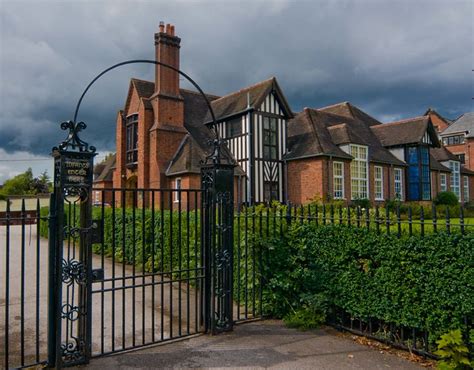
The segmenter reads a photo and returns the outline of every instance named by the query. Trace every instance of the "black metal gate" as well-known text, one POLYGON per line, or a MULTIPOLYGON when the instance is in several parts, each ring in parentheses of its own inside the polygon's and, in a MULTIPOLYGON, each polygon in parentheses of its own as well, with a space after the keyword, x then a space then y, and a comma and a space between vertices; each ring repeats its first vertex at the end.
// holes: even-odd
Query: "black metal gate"
POLYGON ((50 265, 48 355, 48 366, 62 367, 87 363, 91 357, 118 352, 204 332, 216 333, 232 329, 233 323, 233 163, 221 163, 220 142, 215 140, 213 153, 202 166, 202 189, 92 189, 92 172, 95 149, 80 139, 77 134, 86 126, 82 123, 65 122, 60 126, 69 132, 67 140, 52 151, 55 158, 54 193, 50 226, 50 265))
POLYGON ((245 256, 245 286, 242 291, 240 261, 234 261, 234 163, 221 153, 222 143, 217 136, 210 144, 214 150, 202 166, 201 189, 92 189, 94 158, 97 150, 79 138, 79 132, 87 128, 83 122, 76 123, 77 112, 83 97, 94 82, 105 73, 124 64, 137 63, 161 64, 175 70, 191 82, 203 96, 215 121, 210 102, 196 83, 181 71, 158 61, 137 60, 120 63, 103 71, 87 87, 78 102, 73 121, 61 123, 61 128, 69 133, 66 140, 53 149, 54 165, 54 192, 51 197, 48 215, 43 214, 38 202, 34 220, 37 224, 36 243, 36 282, 30 285, 36 287, 33 340, 26 339, 30 325, 26 318, 26 267, 25 229, 27 214, 23 208, 19 218, 21 225, 20 291, 20 328, 20 341, 10 337, 11 318, 10 307, 12 265, 10 237, 12 217, 8 208, 4 219, 0 217, 0 224, 4 223, 6 232, 5 265, 5 306, 1 306, 4 336, 3 345, 5 367, 23 367, 41 364, 57 368, 88 363, 91 358, 201 333, 216 333, 232 330, 234 323, 261 316, 262 309, 256 310, 255 254, 250 258, 245 241, 245 255, 240 253, 240 234, 238 234, 238 258, 245 256), (253 265, 253 286, 251 290, 247 270, 249 263, 253 265), (44 248, 40 235, 45 236, 45 224, 48 228, 48 248, 44 248), (19 341, 20 347, 19 355, 10 356, 11 350, 19 341), (41 259, 47 249, 47 266, 42 267, 41 259), (253 294, 253 309, 249 312, 249 294, 253 294), (235 264, 240 275, 235 280, 234 273, 235 264), (29 341, 34 345, 34 352, 27 348, 29 341), (47 288, 41 286, 47 277, 47 288), (47 299, 40 294, 47 291, 47 299))

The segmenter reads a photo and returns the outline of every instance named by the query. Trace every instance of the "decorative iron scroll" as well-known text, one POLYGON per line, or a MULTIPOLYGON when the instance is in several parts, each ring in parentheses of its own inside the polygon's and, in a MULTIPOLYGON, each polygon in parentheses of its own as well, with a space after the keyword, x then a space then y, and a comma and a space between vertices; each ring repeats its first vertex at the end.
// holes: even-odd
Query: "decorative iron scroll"
POLYGON ((87 128, 87 126, 84 122, 80 122, 76 123, 72 121, 61 122, 60 126, 62 130, 69 130, 68 135, 64 141, 59 144, 59 147, 54 147, 53 151, 57 150, 66 151, 73 151, 95 153, 97 149, 93 146, 91 146, 86 142, 79 138, 79 132, 87 128))
POLYGON ((50 239, 52 254, 50 268, 56 272, 51 279, 50 290, 54 292, 50 298, 50 305, 51 309, 49 314, 51 339, 48 345, 48 364, 52 367, 59 367, 83 364, 89 362, 90 348, 91 319, 89 315, 91 303, 90 291, 91 285, 91 231, 94 227, 92 220, 91 198, 93 174, 93 165, 96 148, 90 145, 79 137, 79 133, 87 127, 83 122, 76 123, 71 120, 60 124, 62 130, 69 131, 66 139, 53 149, 53 155, 55 159, 54 186, 54 200, 57 223, 55 227, 54 236, 50 239))

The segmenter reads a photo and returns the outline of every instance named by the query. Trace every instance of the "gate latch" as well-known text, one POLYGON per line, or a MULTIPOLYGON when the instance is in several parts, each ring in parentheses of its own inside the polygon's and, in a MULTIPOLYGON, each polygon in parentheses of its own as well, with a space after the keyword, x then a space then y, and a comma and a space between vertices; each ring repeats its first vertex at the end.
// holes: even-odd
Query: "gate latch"
POLYGON ((92 269, 92 282, 95 282, 104 280, 104 270, 101 268, 97 268, 99 269, 92 269))
POLYGON ((91 234, 91 240, 92 244, 101 244, 103 241, 103 220, 93 220, 92 223, 90 230, 91 234))

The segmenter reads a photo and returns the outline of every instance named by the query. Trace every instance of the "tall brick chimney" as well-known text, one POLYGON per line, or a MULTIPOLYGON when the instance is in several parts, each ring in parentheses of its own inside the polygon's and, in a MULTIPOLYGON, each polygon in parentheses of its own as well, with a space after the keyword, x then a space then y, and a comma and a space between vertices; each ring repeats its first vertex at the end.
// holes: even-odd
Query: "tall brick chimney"
MULTIPOLYGON (((156 60, 170 65, 178 69, 179 69, 179 52, 181 39, 175 35, 174 25, 167 24, 165 29, 164 23, 160 21, 159 32, 155 34, 155 56, 156 60)), ((173 97, 180 97, 179 90, 179 74, 169 68, 158 65, 156 65, 155 72, 155 93, 173 97)))
MULTIPOLYGON (((170 186, 165 175, 166 168, 178 148, 180 143, 187 132, 184 126, 184 103, 179 88, 179 73, 163 66, 156 65, 155 72, 155 90, 153 95, 150 99, 153 107, 153 125, 150 129, 149 166, 149 184, 150 188, 164 188, 170 186)), ((180 38, 176 36, 174 26, 160 22, 158 32, 154 35, 156 60, 179 69, 179 60, 180 38)))

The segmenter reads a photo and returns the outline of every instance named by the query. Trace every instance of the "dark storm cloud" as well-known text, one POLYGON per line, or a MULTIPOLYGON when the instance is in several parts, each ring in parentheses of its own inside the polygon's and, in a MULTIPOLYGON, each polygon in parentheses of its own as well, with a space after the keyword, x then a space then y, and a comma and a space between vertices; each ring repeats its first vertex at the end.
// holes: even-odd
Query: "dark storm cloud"
MULTIPOLYGON (((225 94, 273 75, 277 77, 293 109, 297 111, 305 106, 318 107, 348 100, 380 119, 387 120, 423 114, 430 105, 452 118, 472 109, 472 1, 292 1, 254 2, 118 1, 7 1, 1 2, 1 71, 0 148, 8 152, 22 150, 44 155, 64 137, 57 127, 61 121, 72 118, 76 102, 84 87, 102 69, 120 61, 137 58, 154 58, 153 34, 160 20, 175 24, 178 35, 182 38, 181 67, 210 93, 225 94)), ((128 66, 110 73, 97 82, 85 99, 78 118, 89 124, 83 136, 101 150, 114 150, 114 129, 117 110, 123 106, 130 76, 153 80, 153 69, 148 66, 128 66)))

